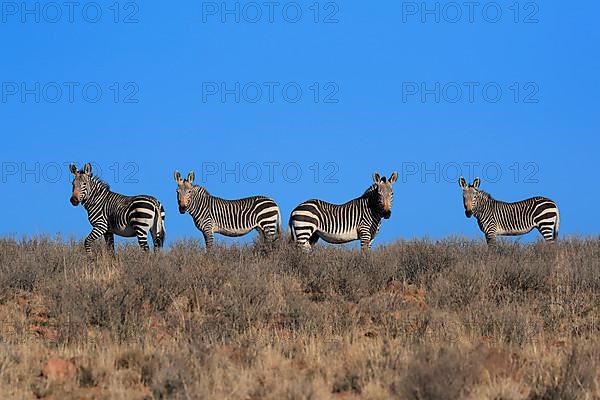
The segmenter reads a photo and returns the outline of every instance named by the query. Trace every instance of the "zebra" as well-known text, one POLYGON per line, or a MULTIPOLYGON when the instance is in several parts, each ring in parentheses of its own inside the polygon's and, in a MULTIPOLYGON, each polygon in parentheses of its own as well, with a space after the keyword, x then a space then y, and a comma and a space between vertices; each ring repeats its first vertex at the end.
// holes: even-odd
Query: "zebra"
POLYGON ((148 195, 126 196, 111 191, 109 185, 98 177, 92 174, 92 168, 90 163, 86 163, 83 170, 78 170, 72 162, 69 168, 74 177, 72 184, 73 190, 70 201, 73 206, 83 205, 87 212, 89 221, 92 226, 92 231, 86 238, 84 242, 86 253, 91 254, 91 246, 92 242, 103 236, 109 249, 114 252, 114 235, 129 237, 136 236, 140 247, 145 251, 150 250, 147 241, 148 230, 152 234, 155 252, 163 246, 165 238, 165 215, 164 208, 158 200, 148 195))
POLYGON ((213 247, 215 233, 230 237, 240 237, 255 229, 263 239, 276 240, 282 233, 282 223, 280 209, 273 199, 263 196, 256 196, 234 200, 228 200, 213 196, 202 186, 194 185, 195 174, 192 170, 186 179, 182 179, 180 172, 174 171, 174 177, 178 186, 176 191, 179 210, 181 214, 189 213, 192 217, 195 225, 202 233, 205 240, 206 248, 209 249, 213 247))
POLYGON ((362 250, 370 249, 373 241, 381 226, 381 219, 390 219, 393 196, 393 185, 396 181, 398 176, 397 172, 392 173, 389 180, 374 171, 373 178, 374 182, 361 196, 341 205, 330 203, 316 199, 309 200, 298 205, 291 213, 289 224, 292 237, 298 247, 305 250, 310 250, 315 243, 321 238, 329 243, 340 244, 356 240, 360 240, 362 250))
POLYGON ((476 178, 472 185, 468 185, 462 175, 459 179, 459 184, 463 191, 463 199, 465 214, 468 218, 475 216, 478 222, 479 227, 484 234, 488 244, 494 244, 497 236, 512 236, 525 234, 537 228, 547 242, 553 242, 558 238, 560 219, 559 211, 555 202, 545 197, 535 197, 512 203, 495 200, 491 195, 483 191, 479 190, 480 178, 476 178))

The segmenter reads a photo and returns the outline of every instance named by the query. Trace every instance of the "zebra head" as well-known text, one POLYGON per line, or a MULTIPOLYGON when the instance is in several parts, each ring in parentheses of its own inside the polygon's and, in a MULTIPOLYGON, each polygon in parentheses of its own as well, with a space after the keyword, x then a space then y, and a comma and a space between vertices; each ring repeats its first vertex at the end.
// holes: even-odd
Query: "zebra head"
POLYGON ((72 162, 70 165, 70 171, 74 176, 72 184, 73 191, 71 196, 70 201, 73 206, 77 206, 81 203, 85 201, 88 196, 88 192, 90 185, 91 172, 92 168, 90 163, 86 163, 83 170, 78 170, 72 162))
POLYGON ((466 180, 461 176, 459 179, 459 184, 463 191, 463 201, 465 210, 465 214, 469 219, 472 215, 477 205, 478 193, 479 193, 478 189, 480 184, 480 178, 476 177, 472 185, 467 184, 466 180))
POLYGON ((187 211, 190 206, 192 193, 193 183, 195 176, 194 172, 192 171, 189 173, 187 179, 183 179, 178 171, 175 171, 174 176, 175 180, 177 183, 178 187, 176 191, 177 195, 178 204, 180 213, 183 214, 187 211))
POLYGON ((375 196, 376 206, 379 212, 385 219, 389 219, 391 216, 391 211, 393 196, 393 189, 392 185, 396 182, 398 176, 397 172, 393 172, 388 180, 385 176, 381 177, 377 172, 374 172, 373 177, 375 184, 375 196))

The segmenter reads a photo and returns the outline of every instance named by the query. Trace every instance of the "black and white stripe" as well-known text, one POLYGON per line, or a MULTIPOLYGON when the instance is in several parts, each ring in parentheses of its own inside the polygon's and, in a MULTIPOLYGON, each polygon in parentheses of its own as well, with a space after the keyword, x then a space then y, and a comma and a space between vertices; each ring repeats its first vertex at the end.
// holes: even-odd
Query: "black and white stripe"
POLYGON ((70 169, 74 176, 71 203, 75 206, 82 204, 87 211, 89 220, 92 226, 92 231, 84 241, 86 252, 91 253, 91 245, 93 241, 103 236, 110 249, 114 250, 114 235, 126 237, 137 237, 140 247, 145 250, 149 249, 147 241, 148 230, 151 233, 155 251, 163 246, 165 238, 164 220, 165 216, 164 209, 158 200, 153 197, 145 195, 131 196, 125 196, 111 191, 107 184, 91 173, 91 166, 88 162, 80 172, 74 165, 70 164, 70 169))
POLYGON ((190 172, 187 179, 182 179, 179 172, 175 171, 175 180, 178 185, 177 194, 180 213, 188 212, 192 217, 195 225, 203 234, 207 248, 212 248, 214 241, 214 234, 216 233, 231 237, 243 236, 253 230, 257 230, 263 239, 276 240, 281 234, 281 214, 278 205, 270 198, 263 196, 256 196, 234 200, 228 200, 210 195, 204 187, 193 184, 194 172, 190 172))
POLYGON ((362 249, 371 248, 374 239, 380 228, 382 218, 388 219, 391 215, 391 207, 393 196, 392 186, 398 177, 395 171, 388 181, 385 177, 380 178, 378 174, 374 173, 374 183, 365 191, 363 195, 344 204, 338 205, 315 199, 309 200, 297 206, 291 213, 289 224, 292 236, 298 247, 308 250, 321 238, 327 242, 335 244, 341 244, 360 239, 362 249))
POLYGON ((490 194, 479 190, 480 179, 476 178, 472 185, 468 185, 462 176, 459 181, 462 190, 466 217, 475 216, 481 230, 484 234, 488 243, 494 243, 497 236, 510 236, 526 234, 537 228, 546 241, 553 241, 557 239, 559 231, 560 219, 559 211, 555 202, 545 197, 535 197, 520 201, 511 203, 495 200, 490 194))

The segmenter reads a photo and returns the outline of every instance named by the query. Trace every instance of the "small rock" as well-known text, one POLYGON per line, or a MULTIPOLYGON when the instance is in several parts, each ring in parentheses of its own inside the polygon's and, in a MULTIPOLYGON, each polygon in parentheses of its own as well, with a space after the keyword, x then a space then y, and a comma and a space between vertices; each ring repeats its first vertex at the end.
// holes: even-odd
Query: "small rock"
POLYGON ((77 370, 76 366, 73 361, 60 358, 50 358, 43 366, 41 372, 43 376, 52 381, 56 381, 63 382, 74 378, 76 374, 77 370))

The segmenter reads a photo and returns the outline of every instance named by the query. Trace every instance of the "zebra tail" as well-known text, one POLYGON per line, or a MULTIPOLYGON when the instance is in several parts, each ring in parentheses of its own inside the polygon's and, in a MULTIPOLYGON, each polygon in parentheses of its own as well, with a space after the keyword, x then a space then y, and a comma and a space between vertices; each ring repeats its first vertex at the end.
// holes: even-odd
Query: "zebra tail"
POLYGON ((560 223, 560 213, 557 206, 557 214, 556 223, 554 229, 554 240, 558 239, 560 223))
POLYGON ((288 224, 290 233, 289 243, 293 243, 295 240, 294 230, 292 224, 292 217, 290 216, 288 224))
POLYGON ((277 225, 278 233, 278 237, 281 237, 283 233, 283 226, 281 213, 279 207, 277 209, 278 227, 277 225))
POLYGON ((166 235, 165 224, 165 213, 164 208, 161 203, 158 203, 158 206, 155 220, 156 232, 157 236, 162 244, 164 244, 165 239, 166 235))

